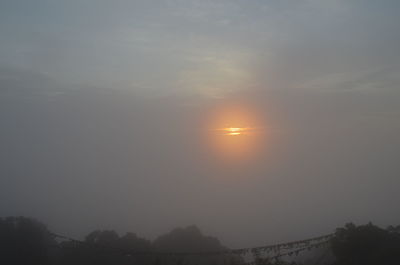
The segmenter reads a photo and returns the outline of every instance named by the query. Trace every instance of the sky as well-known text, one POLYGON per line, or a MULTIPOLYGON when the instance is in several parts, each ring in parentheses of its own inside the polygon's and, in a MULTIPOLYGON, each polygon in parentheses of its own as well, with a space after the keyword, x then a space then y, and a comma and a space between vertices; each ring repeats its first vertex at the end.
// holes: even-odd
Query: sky
POLYGON ((21 215, 34 217, 46 223, 53 232, 80 237, 95 229, 115 229, 120 233, 131 231, 150 240, 176 227, 197 224, 204 233, 217 236, 227 247, 248 247, 327 234, 350 221, 360 224, 371 222, 384 226, 400 224, 399 200, 400 112, 400 2, 393 0, 270 0, 222 0, 218 1, 170 0, 148 1, 62 0, 2 0, 0 4, 0 216, 21 215), (250 134, 238 136, 219 135, 219 129, 227 127, 249 127, 250 134))

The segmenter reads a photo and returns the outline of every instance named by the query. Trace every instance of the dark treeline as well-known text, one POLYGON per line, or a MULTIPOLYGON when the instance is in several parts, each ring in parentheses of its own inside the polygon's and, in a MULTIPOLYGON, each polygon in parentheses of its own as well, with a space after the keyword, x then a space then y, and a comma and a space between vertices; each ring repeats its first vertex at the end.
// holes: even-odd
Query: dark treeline
MULTIPOLYGON (((14 265, 20 264, 29 265, 71 265, 132 265, 136 264, 145 265, 201 265, 205 264, 216 265, 238 265, 245 264, 245 258, 233 254, 216 255, 195 255, 191 256, 173 255, 160 255, 160 253, 215 252, 227 250, 216 238, 203 235, 196 226, 190 226, 186 228, 177 228, 166 234, 159 237, 152 242, 139 237, 133 233, 127 233, 121 236, 111 230, 97 230, 90 233, 81 242, 68 240, 60 241, 47 229, 45 225, 35 220, 24 217, 10 217, 0 219, 0 258, 1 264, 14 265)), ((380 228, 370 223, 366 225, 357 226, 351 223, 337 229, 329 244, 326 248, 331 253, 333 258, 328 260, 312 259, 308 263, 297 260, 276 260, 270 261, 264 259, 263 264, 306 264, 357 265, 400 265, 400 226, 395 227, 391 226, 386 229, 380 228)), ((311 252, 311 256, 319 254, 311 252)))
POLYGON ((243 260, 238 256, 231 255, 191 256, 169 255, 155 255, 150 253, 191 252, 211 252, 228 250, 222 246, 217 238, 204 236, 196 226, 175 229, 168 233, 159 237, 154 242, 138 237, 135 233, 130 233, 120 236, 113 230, 96 230, 90 233, 81 241, 60 240, 41 223, 33 219, 22 217, 9 217, 0 220, 0 264, 15 265, 19 264, 30 265, 51 265, 120 265, 147 264, 151 265, 194 264, 242 264, 243 260))

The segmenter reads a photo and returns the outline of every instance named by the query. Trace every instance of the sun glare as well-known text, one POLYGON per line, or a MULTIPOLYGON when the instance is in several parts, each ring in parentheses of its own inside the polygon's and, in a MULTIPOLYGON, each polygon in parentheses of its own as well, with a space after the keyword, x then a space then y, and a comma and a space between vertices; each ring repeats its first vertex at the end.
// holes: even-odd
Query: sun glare
POLYGON ((218 108, 211 114, 209 122, 210 130, 208 141, 210 147, 214 154, 219 158, 218 160, 234 162, 254 160, 262 147, 265 138, 264 127, 258 114, 250 107, 245 107, 242 105, 235 105, 231 106, 225 106, 218 108))
POLYGON ((244 135, 245 131, 246 133, 247 128, 235 127, 229 127, 221 129, 224 131, 224 135, 233 136, 244 135))

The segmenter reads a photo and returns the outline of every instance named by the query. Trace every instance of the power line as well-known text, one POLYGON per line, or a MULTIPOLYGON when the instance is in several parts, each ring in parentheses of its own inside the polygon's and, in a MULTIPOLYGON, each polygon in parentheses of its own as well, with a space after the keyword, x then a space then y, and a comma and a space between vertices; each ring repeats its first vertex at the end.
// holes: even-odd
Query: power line
POLYGON ((88 246, 93 247, 118 251, 126 255, 159 255, 180 256, 223 255, 233 254, 237 255, 241 255, 252 254, 256 256, 266 252, 279 252, 282 250, 288 250, 295 249, 295 250, 275 255, 269 258, 277 258, 288 255, 297 254, 302 251, 316 247, 318 247, 329 242, 329 240, 334 234, 329 234, 325 235, 302 240, 293 241, 289 242, 255 247, 248 248, 230 249, 221 250, 215 251, 193 252, 166 252, 144 251, 136 251, 132 249, 126 249, 103 245, 96 243, 92 243, 79 240, 66 236, 53 233, 50 234, 56 238, 64 239, 74 243, 88 246))

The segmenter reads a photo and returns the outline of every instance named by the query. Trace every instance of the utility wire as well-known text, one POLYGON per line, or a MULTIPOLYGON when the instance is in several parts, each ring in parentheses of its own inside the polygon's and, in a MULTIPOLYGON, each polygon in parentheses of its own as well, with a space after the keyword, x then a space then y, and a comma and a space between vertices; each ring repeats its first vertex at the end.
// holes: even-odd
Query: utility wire
POLYGON ((223 255, 230 254, 243 255, 251 253, 254 255, 257 255, 261 252, 273 251, 276 252, 281 250, 296 249, 296 250, 273 256, 270 258, 277 258, 283 256, 295 254, 302 251, 328 243, 333 234, 330 234, 316 237, 303 240, 294 241, 283 243, 247 248, 232 249, 228 249, 216 251, 192 252, 164 252, 142 251, 136 251, 132 249, 117 248, 115 247, 97 244, 75 239, 67 236, 51 233, 52 237, 58 238, 82 245, 99 248, 113 250, 118 251, 126 255, 159 255, 182 256, 189 256, 212 255, 223 255))

